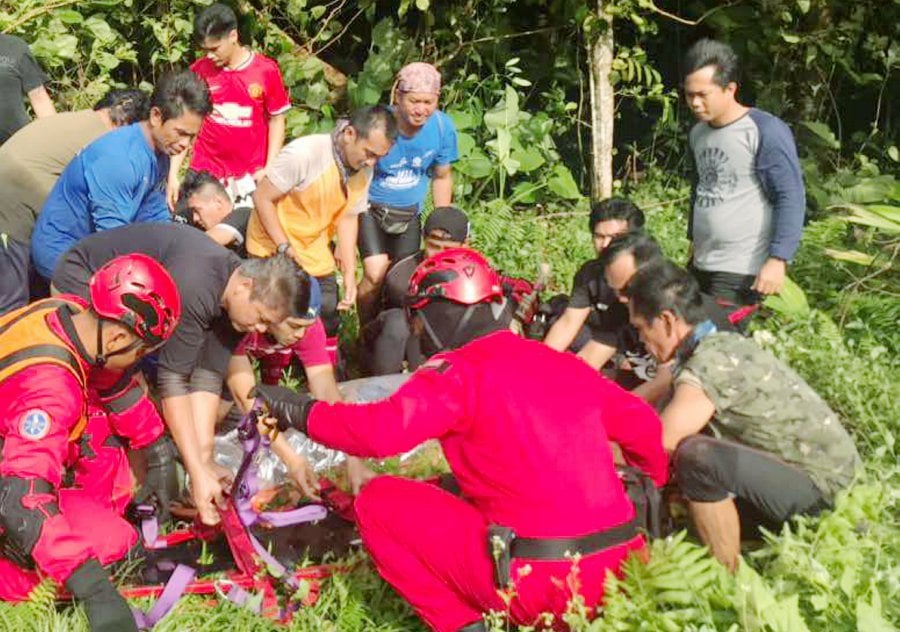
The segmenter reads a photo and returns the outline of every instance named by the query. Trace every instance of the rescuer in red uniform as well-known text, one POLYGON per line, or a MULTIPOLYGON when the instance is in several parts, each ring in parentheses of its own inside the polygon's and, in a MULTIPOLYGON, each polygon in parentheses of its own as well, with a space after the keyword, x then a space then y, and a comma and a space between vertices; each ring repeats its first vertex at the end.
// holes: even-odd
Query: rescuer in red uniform
POLYGON ((600 375, 574 356, 557 352, 538 342, 521 339, 509 331, 502 317, 502 293, 498 276, 477 252, 453 248, 422 262, 410 281, 409 300, 425 353, 432 356, 392 397, 366 405, 320 402, 280 387, 256 386, 280 429, 296 427, 318 442, 360 457, 384 457, 401 453, 430 438, 438 438, 461 492, 459 497, 428 483, 382 475, 369 482, 357 496, 355 507, 362 538, 381 575, 409 602, 434 631, 483 630, 482 612, 507 610, 497 588, 515 586, 508 610, 515 624, 534 624, 540 612, 562 613, 576 589, 591 608, 601 600, 606 570, 617 571, 628 552, 645 546, 633 523, 634 510, 617 475, 609 442, 617 442, 628 462, 640 468, 659 485, 665 482, 667 469, 659 419, 651 407, 600 375), (565 552, 580 552, 577 581, 571 581, 573 564, 565 552))
POLYGON ((124 371, 169 338, 180 319, 181 303, 176 284, 162 266, 147 255, 135 254, 114 258, 94 274, 89 283, 89 302, 67 294, 34 303, 0 317, 0 434, 3 448, 0 463, 0 599, 21 600, 46 576, 62 583, 85 604, 92 631, 137 630, 129 606, 116 590, 102 566, 123 558, 137 539, 136 531, 121 516, 130 493, 124 446, 148 449, 150 465, 163 449, 163 422, 141 386, 124 371), (65 469, 71 472, 75 485, 60 489, 65 469))

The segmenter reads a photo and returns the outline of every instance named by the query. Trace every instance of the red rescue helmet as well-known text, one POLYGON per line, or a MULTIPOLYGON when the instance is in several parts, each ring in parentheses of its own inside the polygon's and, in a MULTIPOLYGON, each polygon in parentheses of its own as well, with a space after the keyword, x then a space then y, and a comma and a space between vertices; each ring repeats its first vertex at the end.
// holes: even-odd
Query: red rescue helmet
POLYGON ((480 303, 502 301, 503 295, 500 278, 484 256, 470 248, 451 248, 438 253, 422 262, 416 269, 411 278, 407 294, 407 303, 410 309, 418 310, 437 298, 445 299, 463 305, 474 305, 480 303))
POLYGON ((100 317, 126 325, 146 344, 154 347, 166 341, 172 334, 181 316, 181 298, 175 282, 163 266, 151 257, 140 253, 133 253, 114 258, 99 269, 90 279, 89 288, 91 306, 100 317))

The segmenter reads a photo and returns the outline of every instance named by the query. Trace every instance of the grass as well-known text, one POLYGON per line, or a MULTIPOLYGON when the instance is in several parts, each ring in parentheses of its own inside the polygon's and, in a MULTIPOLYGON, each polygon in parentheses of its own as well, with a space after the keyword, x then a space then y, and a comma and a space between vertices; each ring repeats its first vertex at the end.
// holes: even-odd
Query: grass
MULTIPOLYGON (((757 340, 787 361, 831 404, 851 430, 867 465, 858 482, 839 496, 835 509, 817 518, 798 518, 749 555, 738 578, 725 575, 702 548, 681 534, 654 543, 650 565, 631 559, 621 580, 609 580, 604 616, 593 620, 576 601, 564 618, 572 629, 596 632, 608 630, 858 630, 878 632, 900 628, 900 531, 898 527, 899 474, 896 439, 900 426, 900 368, 882 341, 897 333, 886 329, 877 314, 860 329, 841 327, 841 271, 823 263, 821 249, 844 233, 826 219, 807 228, 808 237, 791 271, 806 292, 813 309, 801 318, 768 313, 755 326, 757 340)), ((229 603, 194 597, 185 598, 156 629, 165 631, 202 630, 416 631, 425 629, 406 603, 383 582, 361 554, 362 560, 351 573, 324 581, 318 603, 298 611, 290 627, 279 627, 229 603)), ((471 209, 475 245, 487 252, 496 265, 508 273, 533 276, 540 261, 552 263, 554 275, 549 292, 566 290, 578 265, 592 254, 584 207, 540 214, 489 201, 471 209)), ((685 225, 686 187, 682 184, 646 182, 633 195, 647 211, 648 226, 670 257, 683 263, 687 249, 685 225)), ((88 630, 81 608, 58 607, 48 586, 40 587, 29 604, 0 604, 0 630, 78 631, 88 630)), ((387 462, 382 469, 424 477, 445 467, 434 451, 411 463, 387 462)), ((493 617, 494 630, 508 630, 501 617, 493 617)))

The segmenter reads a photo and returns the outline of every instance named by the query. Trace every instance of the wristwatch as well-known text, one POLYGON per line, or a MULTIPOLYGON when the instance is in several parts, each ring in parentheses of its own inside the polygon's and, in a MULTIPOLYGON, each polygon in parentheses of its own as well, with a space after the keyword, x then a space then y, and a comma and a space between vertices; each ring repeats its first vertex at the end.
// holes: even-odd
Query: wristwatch
POLYGON ((288 242, 283 242, 279 244, 278 245, 276 249, 277 254, 284 254, 291 248, 291 244, 288 242))

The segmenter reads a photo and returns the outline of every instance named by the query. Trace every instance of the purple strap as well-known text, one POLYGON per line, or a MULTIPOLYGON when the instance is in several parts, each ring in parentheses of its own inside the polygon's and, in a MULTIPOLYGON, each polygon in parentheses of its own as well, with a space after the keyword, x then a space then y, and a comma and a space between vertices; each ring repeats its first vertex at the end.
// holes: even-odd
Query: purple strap
POLYGON ((272 527, 281 527, 294 525, 302 523, 316 521, 324 519, 327 515, 327 510, 324 505, 314 504, 287 511, 265 511, 258 514, 258 519, 272 527))
POLYGON ((132 608, 137 627, 142 630, 149 630, 154 626, 170 612, 183 594, 189 584, 193 581, 196 574, 196 570, 185 565, 179 564, 174 571, 160 596, 149 612, 145 613, 138 609, 132 608))
POLYGON ((255 607, 249 607, 248 602, 252 594, 250 593, 236 584, 233 583, 225 595, 228 601, 242 607, 248 607, 253 612, 258 615, 261 610, 261 604, 256 604, 255 607))

